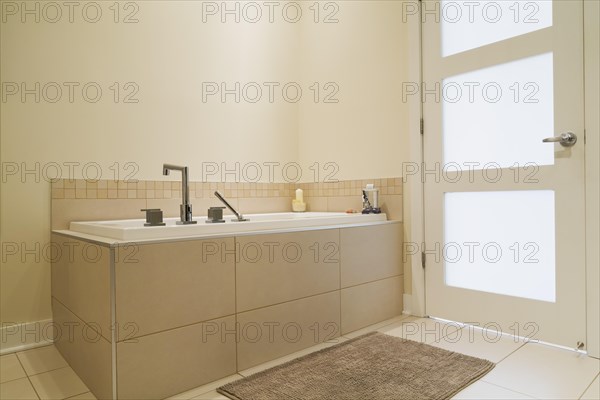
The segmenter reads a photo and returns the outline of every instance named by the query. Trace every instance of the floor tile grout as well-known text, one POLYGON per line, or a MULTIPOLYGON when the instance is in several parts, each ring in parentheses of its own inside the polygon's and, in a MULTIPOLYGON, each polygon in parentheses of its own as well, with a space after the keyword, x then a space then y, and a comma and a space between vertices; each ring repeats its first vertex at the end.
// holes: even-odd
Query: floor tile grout
POLYGON ((41 398, 37 390, 33 384, 31 380, 18 355, 18 353, 16 353, 16 357, 18 361, 26 375, 26 377, 31 387, 36 395, 38 399, 42 399, 41 398))
POLYGON ((69 368, 71 368, 70 365, 66 365, 68 366, 58 367, 60 368, 55 368, 42 372, 35 373, 31 374, 27 374, 27 371, 26 373, 28 377, 38 376, 39 375, 47 373, 64 369, 69 368))
POLYGON ((18 378, 12 379, 10 379, 6 381, 1 382, 0 385, 6 384, 6 383, 15 381, 16 380, 23 379, 29 377, 26 375, 18 378))
POLYGON ((505 360, 510 356, 517 352, 519 350, 523 348, 527 343, 523 342, 522 342, 520 346, 515 349, 508 354, 495 364, 500 364, 501 362, 505 360))
POLYGON ((529 394, 520 392, 514 389, 505 387, 494 383, 490 382, 484 380, 485 376, 481 378, 481 381, 487 384, 507 390, 511 392, 517 393, 535 399, 535 397, 529 394))
MULTIPOLYGON (((409 315, 405 315, 403 314, 397 317, 393 318, 392 318, 390 322, 373 329, 371 332, 376 331, 387 326, 401 322, 413 316, 409 315)), ((352 337, 346 336, 358 331, 359 331, 363 329, 367 329, 371 326, 374 326, 380 324, 378 323, 374 323, 376 324, 368 325, 366 326, 347 333, 343 335, 338 336, 347 339, 352 339, 352 337)), ((367 333, 369 332, 364 332, 367 333)))
POLYGON ((74 398, 73 397, 81 395, 89 392, 90 394, 91 392, 88 388, 86 391, 79 393, 75 394, 64 399, 62 400, 66 400, 74 398))
POLYGON ((592 380, 590 383, 581 394, 578 398, 579 399, 581 399, 586 392, 591 388, 593 384, 596 379, 599 379, 600 373, 600 371, 592 380))
MULTIPOLYGON (((28 377, 27 373, 21 364, 20 360, 19 359, 16 355, 16 353, 12 353, 10 354, 15 354, 17 361, 22 370, 25 375, 17 378, 11 379, 8 380, 0 383, 1 384, 5 384, 5 383, 21 379, 26 378, 28 377)), ((7 355, 4 355, 1 357, 5 357, 7 355)))
MULTIPOLYGON (((60 357, 68 364, 65 366, 57 368, 53 368, 46 371, 30 374, 26 370, 19 356, 19 353, 23 353, 29 351, 33 351, 38 348, 29 350, 17 352, 15 354, 17 359, 26 375, 26 377, 36 394, 39 400, 41 397, 38 392, 30 378, 30 377, 37 376, 44 374, 65 369, 72 369, 71 367, 61 354, 60 357)), ((73 397, 81 395, 86 393, 91 392, 86 384, 86 390, 82 392, 74 394, 64 399, 66 400, 73 397)), ((39 348, 53 346, 55 346, 52 344, 48 346, 43 346, 39 348)), ((73 370, 76 376, 80 379, 76 372, 73 370)))

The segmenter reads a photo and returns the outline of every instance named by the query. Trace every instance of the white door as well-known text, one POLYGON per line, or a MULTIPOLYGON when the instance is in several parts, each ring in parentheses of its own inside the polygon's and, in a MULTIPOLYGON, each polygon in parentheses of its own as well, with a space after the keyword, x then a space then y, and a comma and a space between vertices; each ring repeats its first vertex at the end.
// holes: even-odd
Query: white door
POLYGON ((423 0, 423 70, 424 162, 426 265, 426 311, 429 316, 476 324, 508 333, 572 347, 585 340, 585 265, 583 59, 583 0, 553 0, 441 1, 423 0), (565 134, 563 143, 542 141, 565 134), (579 139, 570 147, 572 133, 579 139))

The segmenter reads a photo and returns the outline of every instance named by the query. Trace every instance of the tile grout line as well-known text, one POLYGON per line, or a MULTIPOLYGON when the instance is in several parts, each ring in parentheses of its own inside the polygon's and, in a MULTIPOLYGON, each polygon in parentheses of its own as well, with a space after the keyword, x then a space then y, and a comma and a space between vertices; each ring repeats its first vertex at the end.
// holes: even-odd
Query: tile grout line
MULTIPOLYGON (((378 332, 379 329, 398 323, 405 322, 404 320, 414 316, 410 315, 406 315, 402 314, 397 317, 391 319, 393 320, 388 323, 384 323, 386 324, 379 326, 370 332, 378 332)), ((365 327, 357 329, 351 332, 349 332, 344 335, 343 335, 339 337, 343 337, 347 339, 352 339, 354 338, 346 335, 352 334, 361 330, 366 329, 374 325, 377 325, 378 323, 375 324, 369 325, 365 327)))
MULTIPOLYGON (((77 314, 70 308, 59 299, 55 296, 51 296, 51 301, 53 300, 60 304, 60 305, 81 321, 88 327, 98 334, 100 338, 105 340, 108 344, 109 343, 111 342, 100 332, 93 326, 77 314)), ((54 345, 55 343, 53 342, 48 345, 54 345)), ((47 346, 43 346, 41 347, 45 347, 47 346)))
MULTIPOLYGON (((30 374, 25 371, 26 377, 30 377, 37 376, 47 373, 56 371, 69 368, 73 370, 73 371, 78 378, 79 376, 77 374, 63 357, 60 354, 61 358, 68 364, 66 366, 55 368, 50 369, 46 371, 35 373, 30 374)), ((84 392, 76 394, 70 397, 78 396, 77 395, 89 392, 91 391, 89 389, 84 392)), ((19 362, 21 363, 21 361, 19 358, 19 362)), ((45 346, 43 347, 47 347, 49 346, 45 346)), ((24 367, 22 368, 25 370, 24 367)), ((23 378, 18 378, 21 379, 23 378)), ((87 389, 87 384, 86 387, 87 389)))
MULTIPOLYGON (((10 382, 21 379, 25 378, 29 375, 27 373, 21 365, 20 361, 17 355, 18 352, 13 352, 15 353, 11 353, 3 355, 2 357, 6 357, 12 354, 14 354, 17 359, 18 362, 21 367, 21 368, 25 374, 25 376, 17 377, 19 378, 10 379, 6 381, 1 382, 0 385, 5 383, 10 382)), ((42 346, 39 348, 43 347, 47 347, 45 346, 42 346)))
MULTIPOLYGON (((342 343, 347 340, 351 340, 352 338, 344 335, 340 335, 332 340, 337 340, 339 341, 334 343, 322 342, 310 347, 319 347, 326 343, 330 345, 323 348, 326 348, 342 343), (338 339, 344 339, 340 341, 338 339)), ((400 315, 400 316, 394 318, 390 321, 374 329, 374 332, 381 328, 400 322, 411 317, 411 316, 400 315)), ((317 351, 322 350, 321 348, 316 348, 313 350, 306 352, 311 348, 306 348, 294 353, 302 353, 291 359, 292 360, 317 351)), ((270 363, 276 360, 270 360, 250 368, 251 369, 259 368, 261 365, 270 363)), ((245 378, 257 372, 246 374, 241 371, 237 373, 245 378)), ((275 366, 286 362, 290 360, 284 360, 274 365, 275 366)), ((293 353, 279 357, 286 359, 293 353)), ((364 327, 357 330, 369 328, 368 327, 364 327)), ((265 369, 273 368, 271 367, 266 367, 265 369)), ((371 325, 377 325, 376 323, 371 325)))
POLYGON ((239 344, 237 335, 238 335, 238 317, 237 294, 237 271, 238 267, 237 252, 237 246, 238 240, 235 235, 233 238, 234 245, 234 249, 236 249, 236 253, 234 255, 234 299, 234 327, 236 331, 236 335, 235 340, 236 340, 235 347, 235 369, 236 373, 239 373, 238 367, 239 367, 238 353, 239 351, 238 346, 239 344))
POLYGON ((118 364, 117 355, 117 346, 120 332, 118 330, 117 301, 116 297, 117 293, 116 282, 117 279, 116 274, 116 250, 112 248, 109 252, 110 259, 109 264, 110 269, 109 276, 109 288, 110 304, 109 302, 110 311, 111 325, 112 331, 110 332, 111 336, 110 346, 111 350, 111 392, 113 399, 118 399, 118 373, 117 368, 118 364))
MULTIPOLYGON (((387 277, 378 279, 371 281, 350 286, 339 289, 334 289, 319 293, 307 295, 301 297, 283 301, 250 309, 242 311, 238 311, 237 314, 260 310, 261 309, 284 304, 300 300, 304 300, 313 297, 329 294, 334 292, 356 287, 386 280, 388 279, 402 277, 403 274, 387 277)), ((215 319, 222 318, 224 317, 212 318, 215 319)), ((204 320, 199 322, 205 322, 204 320)))
POLYGON ((308 299, 313 297, 325 295, 340 291, 340 289, 334 289, 315 294, 312 294, 293 299, 279 302, 250 309, 242 311, 236 312, 239 314, 256 311, 265 308, 282 305, 288 303, 294 302, 295 301, 308 299))
POLYGON ((27 373, 25 376, 13 379, 10 379, 6 381, 1 382, 0 385, 3 385, 7 383, 12 382, 17 380, 26 378, 27 377, 27 373))
POLYGON ((337 229, 338 233, 338 242, 339 254, 338 265, 339 299, 339 331, 341 337, 342 335, 342 259, 341 236, 341 229, 337 229))
POLYGON ((72 399, 73 397, 82 395, 83 394, 88 393, 92 393, 90 389, 88 387, 87 389, 87 384, 86 386, 87 390, 83 392, 79 393, 73 395, 63 399, 64 400, 72 399))
POLYGON ((213 385, 215 382, 223 380, 223 379, 237 375, 236 380, 238 380, 245 377, 237 372, 233 374, 219 379, 218 379, 188 390, 184 392, 168 397, 162 400, 167 400, 174 397, 180 400, 192 400, 218 389, 218 387, 223 386, 223 385, 218 386, 210 390, 204 391, 198 394, 194 395, 194 397, 181 397, 182 394, 192 391, 195 391, 205 386, 213 385))
POLYGON ((403 273, 393 275, 387 277, 379 278, 365 282, 360 283, 351 285, 349 286, 343 287, 339 290, 342 290, 352 288, 369 284, 377 282, 381 282, 381 281, 393 278, 404 277, 404 273, 402 272, 403 273))
POLYGON ((74 398, 73 397, 81 395, 87 393, 91 393, 91 392, 88 388, 86 391, 79 393, 73 395, 65 398, 62 400, 66 400, 74 398))
MULTIPOLYGON (((498 364, 503 361, 511 355, 518 351, 519 349, 523 348, 526 344, 531 343, 535 343, 533 342, 527 341, 523 341, 519 340, 519 341, 514 343, 521 343, 521 345, 519 346, 501 359, 501 360, 494 364, 498 364)), ((467 327, 469 326, 473 327, 474 326, 468 324, 455 321, 448 321, 447 323, 451 325, 456 325, 456 324, 460 325, 460 330, 462 330, 467 327)), ((513 339, 517 338, 516 336, 512 335, 506 335, 502 334, 501 338, 507 337, 513 339)), ((447 332, 447 334, 441 337, 440 340, 443 339, 449 335, 451 334, 447 332)), ((435 319, 431 319, 433 320, 442 323, 442 322, 435 319)), ((424 317, 422 318, 426 318, 428 317, 424 317)))
POLYGON ((597 373, 595 376, 587 386, 578 398, 579 399, 581 399, 586 392, 591 388, 593 384, 596 379, 599 379, 600 373, 597 373))
MULTIPOLYGON (((296 351, 296 352, 281 356, 274 360, 266 361, 262 363, 246 369, 237 373, 244 378, 248 377, 257 373, 264 371, 305 356, 313 353, 330 347, 345 342, 345 340, 335 342, 321 342, 312 346, 296 351), (253 370, 257 368, 261 368, 257 371, 246 374, 242 371, 253 370), (279 360, 277 363, 269 367, 260 367, 264 365, 275 362, 275 361, 279 360), (289 357, 295 354, 298 354, 291 358, 289 357), (327 346, 323 347, 324 344, 328 344, 327 346)), ((339 336, 330 340, 336 340, 344 337, 343 336, 339 336)), ((348 338, 343 338, 348 340, 348 338)))
POLYGON ((18 356, 18 353, 15 353, 15 357, 16 356, 18 361, 26 375, 26 377, 31 387, 39 400, 41 397, 32 382, 29 375, 25 369, 21 361, 18 356))
MULTIPOLYGON (((326 343, 330 346, 323 347, 326 348, 342 343, 353 338, 343 335, 341 335, 331 340, 345 339, 340 341, 331 343, 327 342, 321 342, 310 347, 319 347, 326 343)), ((410 316, 401 315, 394 318, 389 322, 377 327, 374 331, 381 328, 400 322, 410 317, 410 316)), ((287 355, 283 356, 279 358, 286 358, 293 354, 298 353, 303 353, 296 357, 292 358, 292 360, 317 351, 321 350, 323 349, 317 348, 306 353, 305 352, 311 348, 309 347, 287 355)), ((253 369, 259 367, 264 364, 267 364, 276 360, 270 360, 250 368, 248 369, 253 369)), ((237 373, 243 377, 245 377, 252 375, 252 373, 247 375, 243 374, 241 371, 237 373)), ((364 329, 369 327, 364 327, 357 330, 364 329)), ((282 361, 280 362, 284 363, 287 361, 282 361)), ((377 325, 376 323, 371 325, 377 325)), ((267 367, 268 369, 273 367, 267 367)))
POLYGON ((526 393, 520 392, 514 389, 505 387, 491 382, 485 381, 482 379, 486 376, 482 377, 480 381, 493 386, 506 390, 511 392, 520 394, 528 397, 533 399, 537 399, 537 398, 531 395, 526 393))
POLYGON ((70 368, 70 366, 67 362, 67 366, 60 367, 47 370, 47 371, 36 373, 31 374, 27 374, 27 376, 37 376, 42 374, 59 370, 67 368, 70 368))
POLYGON ((205 320, 195 322, 180 326, 170 328, 154 332, 146 333, 145 334, 129 338, 118 341, 115 343, 120 343, 131 342, 135 340, 153 335, 158 334, 164 333, 179 329, 184 328, 190 327, 194 325, 203 324, 208 322, 233 316, 236 314, 228 314, 221 316, 205 320))
POLYGON ((499 361, 495 364, 497 365, 499 364, 510 356, 515 353, 522 348, 527 344, 526 342, 522 342, 520 346, 519 346, 504 357, 499 361))
MULTIPOLYGON (((265 362, 255 366, 249 368, 247 369, 252 369, 259 368, 261 365, 270 363, 281 358, 286 359, 293 354, 298 353, 302 353, 291 359, 292 360, 335 345, 343 343, 347 340, 354 339, 344 335, 341 335, 331 340, 338 340, 338 342, 321 342, 312 346, 287 355, 282 356, 277 359, 265 362), (328 344, 328 346, 321 348, 316 348, 313 350, 307 351, 313 347, 320 347, 324 344, 328 344), (345 339, 340 341, 339 339, 345 339)), ((408 315, 399 315, 398 317, 392 318, 392 320, 374 329, 374 332, 381 328, 400 322, 412 316, 408 315)), ((267 369, 272 368, 283 363, 290 361, 291 360, 283 360, 271 367, 262 368, 257 372, 267 369)), ((245 378, 252 375, 256 373, 245 374, 241 371, 237 373, 245 378)), ((368 328, 368 326, 356 330, 364 329, 368 328)), ((376 324, 372 324, 371 326, 378 325, 376 324)))

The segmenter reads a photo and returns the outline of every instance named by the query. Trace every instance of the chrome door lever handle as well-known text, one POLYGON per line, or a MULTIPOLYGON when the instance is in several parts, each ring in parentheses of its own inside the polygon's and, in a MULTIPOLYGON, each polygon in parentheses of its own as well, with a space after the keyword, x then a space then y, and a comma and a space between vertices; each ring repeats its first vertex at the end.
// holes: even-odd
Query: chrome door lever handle
POLYGON ((573 133, 571 132, 567 132, 565 133, 564 133, 559 136, 548 138, 543 139, 544 144, 545 143, 554 142, 558 142, 564 147, 571 147, 576 144, 577 140, 577 136, 573 133))

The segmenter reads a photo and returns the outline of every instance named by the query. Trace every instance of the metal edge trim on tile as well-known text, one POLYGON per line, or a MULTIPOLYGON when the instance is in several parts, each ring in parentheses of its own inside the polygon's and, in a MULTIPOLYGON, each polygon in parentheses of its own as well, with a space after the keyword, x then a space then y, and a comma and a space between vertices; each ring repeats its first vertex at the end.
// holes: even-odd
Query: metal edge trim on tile
POLYGON ((117 342, 116 307, 116 287, 115 264, 115 249, 111 247, 110 252, 110 298, 111 330, 111 367, 112 399, 117 400, 117 349, 116 351, 117 342))

